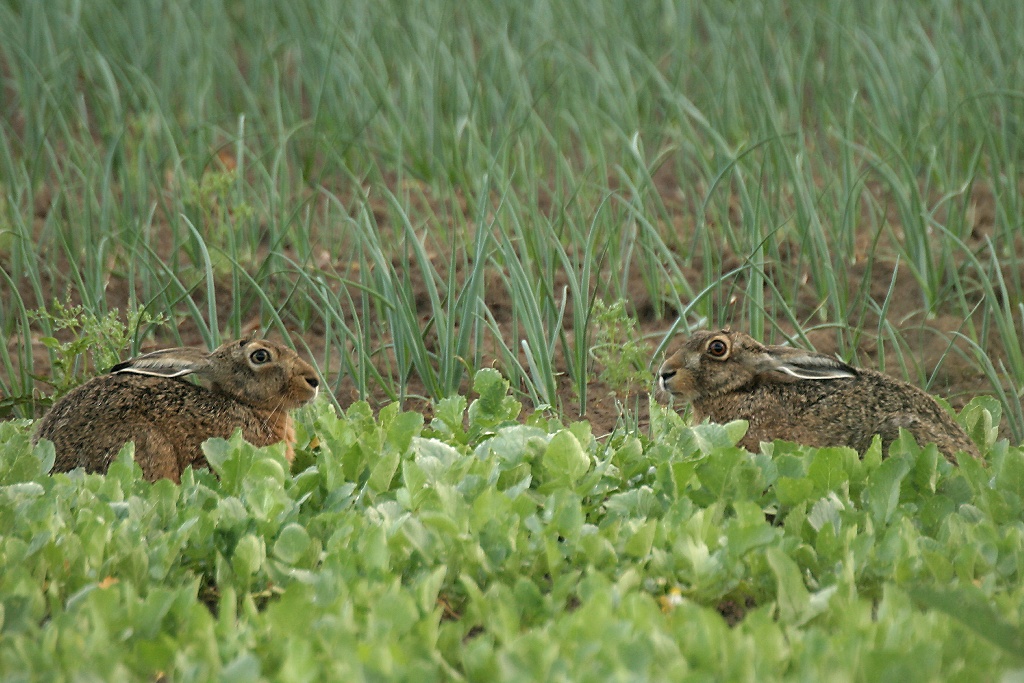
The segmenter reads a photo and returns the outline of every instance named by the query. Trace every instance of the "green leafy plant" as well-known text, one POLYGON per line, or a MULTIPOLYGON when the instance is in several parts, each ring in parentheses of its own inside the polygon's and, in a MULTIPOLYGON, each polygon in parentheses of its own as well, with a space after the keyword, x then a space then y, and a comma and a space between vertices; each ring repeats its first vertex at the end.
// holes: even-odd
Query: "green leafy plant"
POLYGON ((610 304, 599 298, 594 303, 591 320, 594 331, 594 344, 589 352, 599 366, 598 377, 613 391, 627 391, 638 386, 649 387, 653 384, 654 377, 648 366, 651 354, 648 346, 641 341, 636 329, 636 320, 627 313, 624 300, 620 299, 610 304))
POLYGON ((207 241, 219 245, 225 245, 224 252, 211 254, 215 270, 221 275, 230 273, 233 263, 249 263, 256 259, 258 244, 251 239, 252 233, 243 227, 255 218, 255 209, 247 202, 239 197, 238 170, 207 170, 199 179, 187 178, 182 199, 184 204, 196 206, 197 212, 196 219, 207 241))
POLYGON ((54 387, 53 398, 57 398, 81 383, 93 373, 105 371, 121 360, 124 353, 129 350, 143 328, 164 324, 166 317, 161 313, 154 314, 144 309, 129 310, 123 322, 119 311, 111 310, 101 316, 89 311, 80 305, 71 305, 55 300, 50 308, 30 312, 30 317, 40 322, 54 333, 63 332, 69 337, 68 341, 61 341, 55 336, 41 336, 40 341, 51 353, 52 376, 46 380, 54 387))
MULTIPOLYGON (((431 425, 392 404, 375 416, 364 402, 341 412, 322 400, 298 413, 300 433, 319 436, 311 463, 290 473, 281 446, 256 449, 236 436, 204 446, 213 472, 186 470, 180 484, 144 482, 127 445, 105 475, 47 474, 54 460, 50 444, 30 445, 28 421, 0 423, 0 613, 0 670, 53 680, 84 674, 123 680, 241 678, 296 680, 341 675, 347 678, 537 680, 561 671, 574 678, 641 677, 666 680, 695 675, 712 679, 879 678, 895 670, 908 681, 960 676, 987 681, 1020 670, 1024 595, 1019 527, 1024 508, 1024 449, 991 443, 986 467, 972 461, 953 467, 931 447, 900 438, 883 461, 879 448, 860 459, 849 448, 814 449, 778 442, 755 454, 735 447, 746 424, 686 426, 676 413, 652 403, 650 433, 619 434, 607 443, 592 437, 589 425, 548 419, 523 422, 507 381, 492 370, 481 370, 474 380, 477 398, 453 397, 439 402, 431 425)), ((962 415, 980 423, 991 420, 984 401, 969 406, 962 415)))

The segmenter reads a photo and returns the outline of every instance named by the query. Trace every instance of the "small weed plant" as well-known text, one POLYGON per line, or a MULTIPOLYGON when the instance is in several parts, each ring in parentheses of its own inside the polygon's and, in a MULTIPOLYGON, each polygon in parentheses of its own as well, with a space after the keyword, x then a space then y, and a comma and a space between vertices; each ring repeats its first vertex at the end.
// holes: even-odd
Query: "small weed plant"
POLYGON ((58 398, 98 372, 104 372, 124 358, 126 352, 136 348, 141 331, 149 327, 163 324, 167 320, 163 314, 153 314, 143 309, 130 310, 123 321, 119 311, 111 310, 103 314, 96 314, 80 306, 54 300, 50 308, 30 312, 30 317, 52 332, 39 340, 50 352, 52 375, 47 381, 53 388, 52 398, 58 398), (58 340, 58 334, 67 340, 58 340))
POLYGON ((636 328, 636 319, 628 314, 625 301, 620 299, 609 304, 599 298, 594 303, 592 314, 592 324, 595 342, 591 350, 591 355, 598 365, 598 379, 615 392, 622 392, 639 387, 650 387, 653 381, 653 375, 649 368, 651 356, 649 347, 642 339, 636 328))

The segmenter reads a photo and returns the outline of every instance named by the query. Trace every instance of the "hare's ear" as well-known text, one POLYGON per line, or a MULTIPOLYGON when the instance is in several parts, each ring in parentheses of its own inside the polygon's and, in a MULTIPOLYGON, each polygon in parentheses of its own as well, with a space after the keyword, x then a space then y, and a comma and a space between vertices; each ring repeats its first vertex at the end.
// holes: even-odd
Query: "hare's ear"
POLYGON ((779 358, 774 358, 772 363, 773 369, 799 379, 810 380, 825 380, 849 378, 857 377, 856 369, 839 360, 824 355, 808 353, 800 353, 795 355, 779 358))
POLYGON ((110 373, 127 373, 171 378, 184 376, 202 371, 209 367, 210 361, 210 353, 197 348, 175 348, 161 350, 146 354, 115 365, 111 368, 110 373))

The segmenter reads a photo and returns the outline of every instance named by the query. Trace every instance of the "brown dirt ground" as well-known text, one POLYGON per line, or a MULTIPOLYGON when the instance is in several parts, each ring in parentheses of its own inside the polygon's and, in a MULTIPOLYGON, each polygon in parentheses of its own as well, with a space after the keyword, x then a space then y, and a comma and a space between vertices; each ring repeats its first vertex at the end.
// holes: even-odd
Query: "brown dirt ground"
MULTIPOLYGON (((964 322, 948 310, 926 317, 921 311, 920 291, 908 268, 900 268, 887 317, 900 331, 908 346, 904 350, 929 373, 935 371, 932 391, 945 395, 955 407, 962 407, 972 396, 990 389, 975 365, 961 354, 949 352, 950 337, 964 322)), ((559 389, 563 416, 570 420, 583 417, 591 422, 596 436, 611 432, 622 417, 623 405, 637 412, 632 417, 646 424, 647 387, 633 387, 629 392, 616 394, 596 379, 595 373, 588 390, 589 401, 583 416, 574 390, 567 376, 562 374, 559 389)), ((866 254, 851 265, 850 280, 855 283, 869 277, 871 297, 881 302, 892 285, 896 251, 883 242, 873 246, 866 235, 861 246, 866 254), (873 248, 871 260, 865 256, 873 248)), ((653 352, 673 320, 655 317, 655 306, 637 268, 630 269, 628 305, 653 352)), ((679 180, 664 166, 655 176, 655 184, 675 225, 671 226, 682 241, 692 239, 694 209, 679 180)), ((979 186, 973 191, 971 216, 973 231, 969 241, 980 250, 993 231, 995 204, 991 190, 979 186)), ((488 282, 486 303, 507 340, 511 334, 512 311, 502 286, 488 282)), ((877 367, 877 340, 874 334, 864 334, 856 352, 859 365, 877 367)), ((125 307, 130 289, 124 278, 113 273, 106 293, 111 306, 125 307)), ((811 320, 820 304, 809 285, 799 296, 796 313, 800 320, 811 320)), ((429 401, 417 397, 427 393, 414 375, 407 386, 406 408, 430 411, 429 401)), ((817 329, 807 335, 817 349, 828 354, 837 350, 834 330, 817 329)), ((430 304, 423 281, 411 283, 423 324, 429 322, 430 304)), ((303 340, 317 358, 322 358, 325 345, 322 327, 306 331, 303 340)), ((49 370, 46 351, 38 342, 33 350, 35 375, 46 376, 49 370)), ((53 204, 50 195, 43 191, 35 200, 36 223, 41 224, 53 204)), ((351 266, 325 252, 318 259, 317 266, 339 272, 351 266)), ((351 381, 341 380, 338 401, 346 407, 357 395, 351 381)), ((372 208, 383 233, 389 231, 387 206, 382 202, 372 208)), ((186 344, 200 344, 201 338, 187 321, 178 331, 186 344)), ((416 211, 416 202, 432 203, 428 187, 418 187, 410 211, 416 211)), ((685 274, 692 287, 698 287, 701 278, 699 257, 695 258, 693 271, 685 274)), ((230 291, 226 286, 217 289, 225 296, 218 304, 224 320, 229 312, 230 291)), ((485 339, 484 364, 498 366, 497 353, 485 339)), ((460 207, 429 207, 434 217, 455 210, 470 213, 464 201, 460 207)), ((377 388, 368 399, 378 408, 389 400, 384 391, 377 388)), ((445 254, 432 254, 435 266, 443 275, 450 261, 445 254)), ((40 305, 27 286, 20 292, 28 308, 40 305)), ((877 329, 877 318, 847 322, 868 330, 877 329)), ((735 254, 719 253, 722 263, 741 262, 735 254)), ((257 329, 261 323, 254 307, 248 328, 257 329)), ((60 293, 44 282, 47 300, 60 293)), ((798 258, 798 245, 782 251, 798 258)), ((787 324, 779 324, 779 331, 785 334, 794 332, 787 324)), ((156 339, 155 346, 167 346, 171 338, 156 339)), ((41 254, 40 258, 53 258, 59 263, 65 256, 41 254)), ((538 202, 550 204, 550 197, 540 192, 538 202)), ((6 257, 0 254, 0 266, 7 267, 6 257)), ((555 363, 564 369, 564 360, 556 356, 555 363)), ((1002 351, 993 347, 989 352, 997 357, 1002 351)), ((571 323, 571 311, 566 311, 565 319, 571 323)))

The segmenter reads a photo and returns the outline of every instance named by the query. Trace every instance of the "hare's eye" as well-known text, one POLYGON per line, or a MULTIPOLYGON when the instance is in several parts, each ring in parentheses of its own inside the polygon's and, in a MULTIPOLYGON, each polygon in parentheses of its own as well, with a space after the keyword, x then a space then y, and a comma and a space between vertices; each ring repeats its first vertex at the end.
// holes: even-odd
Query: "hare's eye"
POLYGON ((707 350, 708 354, 714 358, 721 358, 725 357, 728 351, 728 345, 723 341, 719 339, 713 339, 708 345, 707 350))
POLYGON ((250 360, 255 364, 265 364, 271 360, 271 354, 265 349, 260 348, 253 351, 250 355, 250 360))

